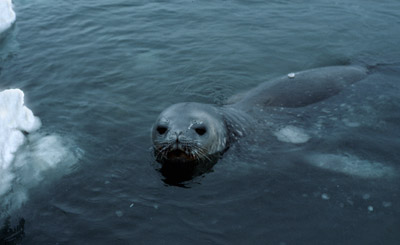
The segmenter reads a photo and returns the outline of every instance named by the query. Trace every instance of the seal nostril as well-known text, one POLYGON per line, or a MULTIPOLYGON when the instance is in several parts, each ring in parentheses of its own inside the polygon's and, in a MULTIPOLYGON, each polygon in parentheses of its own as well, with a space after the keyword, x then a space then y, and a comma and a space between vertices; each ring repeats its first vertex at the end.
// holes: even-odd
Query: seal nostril
POLYGON ((201 136, 205 134, 207 131, 205 127, 199 127, 195 129, 196 133, 201 136))
POLYGON ((157 130, 158 133, 162 135, 166 133, 167 129, 167 127, 163 126, 158 126, 156 130, 157 130))

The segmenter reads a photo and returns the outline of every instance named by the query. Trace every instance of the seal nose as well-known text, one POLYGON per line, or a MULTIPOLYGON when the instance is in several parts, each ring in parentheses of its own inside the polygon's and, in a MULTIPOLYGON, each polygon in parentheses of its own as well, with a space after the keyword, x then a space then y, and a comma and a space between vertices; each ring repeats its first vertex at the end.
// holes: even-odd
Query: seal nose
POLYGON ((175 133, 174 131, 175 137, 173 147, 173 149, 181 149, 182 147, 180 137, 181 136, 183 132, 181 131, 176 131, 175 133))
POLYGON ((181 141, 179 139, 183 132, 181 131, 176 131, 175 133, 176 139, 176 143, 179 143, 181 141))

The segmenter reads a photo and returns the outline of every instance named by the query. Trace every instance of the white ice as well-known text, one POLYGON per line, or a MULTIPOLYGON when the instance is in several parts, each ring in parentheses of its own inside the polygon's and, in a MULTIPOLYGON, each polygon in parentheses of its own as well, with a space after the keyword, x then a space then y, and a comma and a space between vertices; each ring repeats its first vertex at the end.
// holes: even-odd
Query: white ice
POLYGON ((77 162, 77 157, 67 146, 65 140, 58 136, 53 134, 47 135, 42 134, 36 131, 42 126, 39 118, 35 117, 31 110, 24 105, 24 93, 18 89, 10 89, 0 92, 0 217, 12 209, 17 208, 25 201, 27 200, 29 188, 36 186, 42 181, 47 170, 56 168, 62 166, 66 167, 77 162))
POLYGON ((15 153, 24 142, 25 138, 23 131, 28 133, 33 132, 40 128, 41 124, 39 119, 33 115, 32 111, 27 108, 24 104, 24 93, 18 89, 11 89, 0 92, 0 167, 3 169, 7 169, 10 165, 14 158, 15 153))
POLYGON ((8 29, 14 22, 16 18, 15 12, 14 12, 12 8, 12 4, 11 0, 0 0, 0 33, 1 33, 8 29))

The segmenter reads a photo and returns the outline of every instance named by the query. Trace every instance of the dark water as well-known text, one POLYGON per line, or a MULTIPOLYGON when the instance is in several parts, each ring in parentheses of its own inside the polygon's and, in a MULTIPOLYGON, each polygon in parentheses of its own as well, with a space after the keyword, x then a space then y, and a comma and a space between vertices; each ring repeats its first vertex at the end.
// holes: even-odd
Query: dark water
POLYGON ((22 207, 10 214, 16 225, 20 217, 25 219, 23 244, 337 244, 399 244, 400 240, 400 113, 400 69, 398 65, 400 52, 400 3, 396 0, 372 1, 368 0, 310 1, 158 1, 86 0, 15 0, 17 22, 0 45, 0 89, 19 88, 25 91, 26 103, 43 122, 42 131, 60 135, 75 143, 70 147, 82 149, 84 154, 72 170, 56 169, 68 173, 61 178, 45 178, 40 185, 29 191, 29 199, 22 207), (316 105, 284 111, 290 121, 273 119, 278 126, 294 125, 305 129, 312 139, 305 144, 295 145, 278 141, 269 130, 268 115, 257 124, 257 133, 241 141, 226 153, 210 173, 186 183, 186 188, 166 185, 151 154, 150 128, 159 113, 168 105, 184 101, 221 104, 226 98, 276 76, 303 69, 348 63, 391 64, 377 68, 368 78, 336 96, 316 105), (320 153, 359 159, 368 163, 362 170, 373 172, 376 164, 390 168, 391 176, 369 178, 316 167, 307 163, 308 157, 320 153))

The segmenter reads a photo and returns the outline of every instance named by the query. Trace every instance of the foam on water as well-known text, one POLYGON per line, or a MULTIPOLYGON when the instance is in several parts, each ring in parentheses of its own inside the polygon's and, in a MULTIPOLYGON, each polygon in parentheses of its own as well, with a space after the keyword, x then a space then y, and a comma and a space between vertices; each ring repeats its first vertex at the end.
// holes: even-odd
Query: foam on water
POLYGON ((306 143, 310 138, 310 136, 304 132, 305 131, 297 127, 289 125, 275 132, 274 134, 277 138, 279 140, 283 142, 291 143, 296 144, 306 143))
POLYGON ((373 178, 390 177, 397 176, 397 171, 390 166, 377 162, 369 161, 358 157, 354 155, 346 154, 330 154, 321 153, 317 154, 309 155, 308 160, 311 165, 322 168, 328 170, 362 178, 373 178))
POLYGON ((12 8, 12 4, 11 0, 0 0, 0 33, 1 33, 9 28, 14 22, 16 18, 16 17, 15 13, 12 8))
POLYGON ((42 126, 39 118, 35 117, 31 110, 24 105, 24 93, 18 89, 11 89, 0 92, 0 217, 4 215, 4 212, 17 208, 26 200, 28 196, 27 192, 29 188, 36 186, 43 179, 45 171, 61 166, 70 166, 78 161, 76 154, 72 153, 66 145, 67 142, 56 135, 45 135, 36 131, 42 126))

